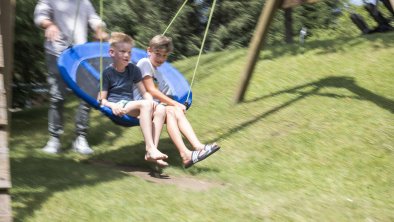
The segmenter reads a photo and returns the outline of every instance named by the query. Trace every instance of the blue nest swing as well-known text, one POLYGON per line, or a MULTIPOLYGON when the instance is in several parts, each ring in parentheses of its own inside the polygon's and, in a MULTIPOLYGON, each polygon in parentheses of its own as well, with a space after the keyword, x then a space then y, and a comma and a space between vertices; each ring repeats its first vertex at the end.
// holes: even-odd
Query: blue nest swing
MULTIPOLYGON (((137 118, 126 115, 122 116, 116 116, 109 107, 101 106, 97 98, 99 92, 100 78, 100 58, 102 58, 102 66, 106 67, 112 63, 109 53, 109 43, 90 42, 80 45, 74 46, 64 51, 60 56, 58 60, 58 65, 62 78, 70 89, 80 98, 96 109, 99 110, 108 117, 115 123, 119 125, 129 127, 139 125, 139 121, 137 118)), ((188 96, 190 86, 182 74, 169 63, 167 61, 157 69, 164 74, 164 77, 173 93, 174 91, 173 99, 189 107, 192 102, 192 93, 188 96)), ((147 57, 146 51, 138 48, 133 48, 132 51, 131 61, 135 64, 141 59, 147 57)))

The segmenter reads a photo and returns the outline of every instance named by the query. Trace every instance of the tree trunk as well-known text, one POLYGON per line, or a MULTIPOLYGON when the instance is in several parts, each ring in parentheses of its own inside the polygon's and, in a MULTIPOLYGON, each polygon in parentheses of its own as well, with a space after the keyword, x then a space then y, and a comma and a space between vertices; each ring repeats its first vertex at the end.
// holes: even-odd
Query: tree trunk
POLYGON ((289 44, 293 43, 293 25, 292 12, 292 8, 286 8, 285 10, 284 8, 284 12, 285 34, 285 41, 288 45, 289 44))

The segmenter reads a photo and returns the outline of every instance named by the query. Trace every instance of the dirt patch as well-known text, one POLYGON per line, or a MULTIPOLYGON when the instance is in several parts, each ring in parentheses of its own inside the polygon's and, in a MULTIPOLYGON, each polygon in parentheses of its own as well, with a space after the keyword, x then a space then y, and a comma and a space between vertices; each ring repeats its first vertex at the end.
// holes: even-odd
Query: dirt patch
POLYGON ((177 177, 169 175, 163 173, 160 169, 156 168, 150 170, 136 167, 129 166, 119 165, 113 163, 101 161, 89 161, 89 163, 108 167, 115 168, 124 173, 138 177, 150 182, 161 184, 174 185, 181 189, 197 191, 205 191, 217 187, 223 187, 225 184, 219 182, 205 181, 200 179, 196 179, 191 177, 181 176, 177 176, 177 177))

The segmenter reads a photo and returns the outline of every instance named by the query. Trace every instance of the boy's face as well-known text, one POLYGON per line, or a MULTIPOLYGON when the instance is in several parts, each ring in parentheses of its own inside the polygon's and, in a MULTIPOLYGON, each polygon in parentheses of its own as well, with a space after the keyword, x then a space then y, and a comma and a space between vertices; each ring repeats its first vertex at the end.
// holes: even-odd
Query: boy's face
POLYGON ((127 66, 130 61, 131 55, 131 48, 132 48, 131 44, 127 43, 117 43, 116 45, 111 47, 109 52, 116 66, 125 67, 127 66))
POLYGON ((165 49, 159 49, 153 50, 153 49, 149 47, 148 49, 149 57, 151 62, 154 67, 158 67, 164 63, 167 59, 170 53, 165 49))

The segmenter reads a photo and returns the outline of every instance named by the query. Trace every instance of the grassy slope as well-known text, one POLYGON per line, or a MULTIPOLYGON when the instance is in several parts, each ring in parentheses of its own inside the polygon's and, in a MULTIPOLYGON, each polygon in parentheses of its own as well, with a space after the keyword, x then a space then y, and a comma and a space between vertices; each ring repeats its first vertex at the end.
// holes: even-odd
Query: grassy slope
MULTIPOLYGON (((309 42, 304 50, 294 46, 287 46, 272 48, 263 53, 257 67, 243 103, 236 105, 232 103, 239 81, 239 75, 244 65, 246 50, 229 51, 204 55, 193 88, 193 106, 188 112, 188 117, 202 141, 219 141, 223 148, 220 152, 189 170, 184 170, 172 144, 165 132, 160 146, 162 150, 170 155, 171 167, 166 169, 166 173, 175 176, 188 176, 223 183, 223 187, 197 192, 180 189, 175 186, 153 184, 136 177, 126 175, 110 168, 87 164, 85 160, 99 160, 144 167, 142 136, 137 127, 126 129, 114 125, 93 111, 89 139, 96 153, 93 157, 85 158, 68 151, 59 156, 49 156, 39 152, 46 139, 46 107, 13 114, 11 143, 12 192, 15 221, 250 221, 272 220, 281 221, 392 221, 394 209, 393 189, 394 147, 394 104, 393 77, 394 33, 364 37, 309 42)), ((75 101, 67 104, 67 126, 63 149, 71 146, 72 132, 72 111, 76 105, 75 101)), ((190 79, 196 59, 192 58, 174 64, 190 79)))

